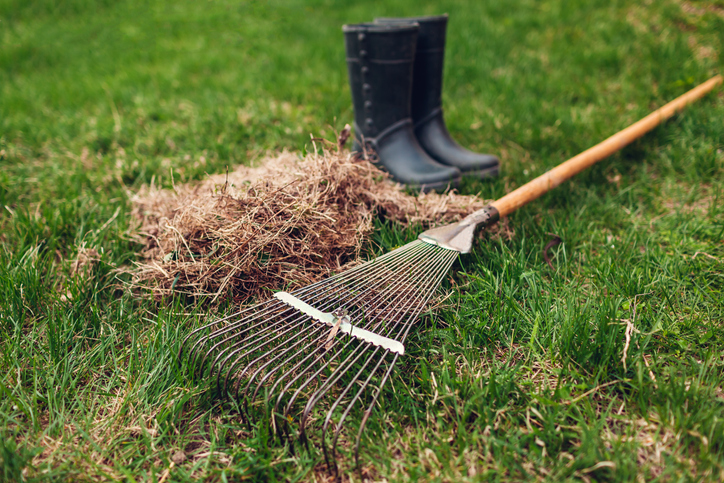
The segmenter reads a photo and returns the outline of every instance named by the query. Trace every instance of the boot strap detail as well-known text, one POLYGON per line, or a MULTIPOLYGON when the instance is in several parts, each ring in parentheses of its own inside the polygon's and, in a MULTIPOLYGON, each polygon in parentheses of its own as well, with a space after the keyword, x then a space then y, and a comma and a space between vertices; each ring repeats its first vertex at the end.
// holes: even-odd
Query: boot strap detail
POLYGON ((434 109, 430 112, 430 113, 426 115, 421 119, 414 124, 413 129, 416 129, 430 120, 434 118, 439 114, 442 115, 442 107, 438 107, 434 109))
POLYGON ((377 152, 379 144, 387 137, 398 131, 403 129, 412 124, 411 118, 407 118, 394 123, 385 129, 376 136, 372 137, 358 136, 361 131, 356 122, 353 123, 355 134, 355 138, 357 138, 361 145, 365 147, 369 146, 377 152))
POLYGON ((408 126, 412 126, 412 122, 411 118, 406 118, 394 123, 386 128, 382 131, 374 138, 376 143, 380 143, 382 141, 387 137, 398 131, 403 129, 408 126))

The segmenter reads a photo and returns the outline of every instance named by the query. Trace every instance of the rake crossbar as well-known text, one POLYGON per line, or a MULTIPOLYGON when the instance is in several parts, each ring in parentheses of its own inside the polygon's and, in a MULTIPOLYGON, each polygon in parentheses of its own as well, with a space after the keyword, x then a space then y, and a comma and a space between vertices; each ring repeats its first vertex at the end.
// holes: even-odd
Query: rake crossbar
POLYGON ((286 292, 276 292, 274 297, 316 320, 324 323, 334 328, 336 332, 331 332, 327 339, 327 343, 331 341, 337 331, 344 333, 400 355, 404 355, 404 345, 398 341, 382 336, 378 334, 353 325, 349 321, 349 317, 344 310, 339 314, 335 312, 323 312, 302 301, 291 294, 286 292))
POLYGON ((359 421, 356 432, 355 457, 357 464, 362 434, 399 357, 405 353, 405 342, 413 324, 424 309, 459 255, 470 251, 476 229, 491 224, 638 138, 721 83, 721 77, 717 76, 666 105, 640 121, 458 222, 426 231, 415 241, 330 278, 289 293, 281 291, 268 301, 252 306, 194 330, 183 342, 181 351, 187 349, 189 365, 194 373, 210 379, 217 390, 242 402, 242 414, 247 421, 256 412, 269 415, 272 426, 280 437, 299 436, 303 441, 311 424, 321 425, 322 446, 327 464, 335 463, 337 444, 347 421, 359 421), (349 418, 355 411, 359 418, 349 418))

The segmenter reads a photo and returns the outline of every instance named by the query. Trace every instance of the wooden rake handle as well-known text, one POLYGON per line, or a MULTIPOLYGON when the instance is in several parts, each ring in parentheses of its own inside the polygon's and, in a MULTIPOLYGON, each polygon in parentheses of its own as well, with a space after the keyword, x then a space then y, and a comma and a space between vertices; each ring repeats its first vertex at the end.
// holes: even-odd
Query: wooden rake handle
POLYGON ((685 108, 689 104, 701 98, 722 82, 722 76, 717 75, 665 105, 642 119, 596 145, 577 155, 492 203, 490 205, 498 210, 500 217, 504 217, 530 202, 536 199, 575 175, 626 146, 685 108))

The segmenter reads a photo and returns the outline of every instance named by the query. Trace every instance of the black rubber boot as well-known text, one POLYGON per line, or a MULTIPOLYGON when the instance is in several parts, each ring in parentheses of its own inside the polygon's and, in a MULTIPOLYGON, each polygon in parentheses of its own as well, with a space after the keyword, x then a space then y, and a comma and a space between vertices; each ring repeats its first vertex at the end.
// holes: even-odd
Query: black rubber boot
POLYGON ((428 155, 418 142, 414 133, 411 115, 411 104, 413 63, 419 26, 413 22, 406 25, 386 25, 368 24, 346 25, 343 28, 349 77, 354 109, 354 130, 355 142, 352 150, 370 155, 399 182, 424 191, 439 190, 457 186, 461 177, 460 171, 456 168, 438 163, 428 155))
POLYGON ((476 153, 463 148, 452 139, 444 122, 442 108, 442 91, 444 52, 448 15, 413 18, 385 18, 375 19, 375 23, 382 25, 402 25, 418 23, 420 27, 414 64, 412 107, 412 118, 414 125, 414 131, 420 144, 430 156, 441 163, 459 168, 462 174, 483 177, 497 176, 500 162, 496 156, 476 153))

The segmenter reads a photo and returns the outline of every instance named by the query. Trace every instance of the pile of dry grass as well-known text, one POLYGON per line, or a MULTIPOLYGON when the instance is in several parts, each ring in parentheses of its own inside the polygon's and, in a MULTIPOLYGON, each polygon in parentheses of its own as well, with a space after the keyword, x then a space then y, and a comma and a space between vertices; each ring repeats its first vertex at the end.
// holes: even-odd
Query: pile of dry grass
POLYGON ((309 154, 303 159, 289 152, 264 159, 258 168, 240 167, 227 175, 217 175, 199 183, 177 186, 171 191, 150 186, 143 188, 133 199, 135 216, 139 219, 145 259, 133 272, 132 286, 150 289, 157 298, 176 292, 193 296, 231 294, 238 303, 253 297, 265 298, 266 289, 291 289, 320 280, 356 258, 372 229, 374 217, 379 216, 404 224, 419 223, 427 224, 451 221, 485 205, 481 199, 451 193, 414 196, 404 192, 401 187, 390 182, 387 175, 367 161, 352 158, 345 152, 324 151, 320 154, 309 154))

